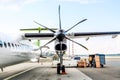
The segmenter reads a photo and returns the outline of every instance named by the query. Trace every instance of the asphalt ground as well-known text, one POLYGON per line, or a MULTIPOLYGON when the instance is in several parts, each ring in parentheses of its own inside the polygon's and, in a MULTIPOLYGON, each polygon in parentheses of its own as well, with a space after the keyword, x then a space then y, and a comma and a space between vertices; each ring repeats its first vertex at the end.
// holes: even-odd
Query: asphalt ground
POLYGON ((94 80, 120 80, 120 58, 107 58, 106 61, 106 66, 105 64, 104 68, 76 68, 85 74, 90 77, 94 80))
MULTIPOLYGON (((67 75, 63 76, 65 75, 61 76, 66 78, 62 79, 59 75, 57 75, 56 70, 56 68, 51 68, 52 63, 51 62, 49 59, 45 60, 47 59, 43 59, 40 61, 44 63, 36 63, 28 62, 19 64, 12 66, 6 67, 4 71, 5 72, 0 72, 0 80, 62 80, 66 79, 73 80, 78 80, 76 79, 74 79, 70 76, 71 74, 67 75), (57 76, 55 76, 52 75, 56 75, 57 76), (50 76, 54 76, 53 77, 52 77, 50 76)), ((76 69, 80 72, 81 72, 88 76, 89 77, 93 79, 91 80, 120 80, 120 58, 107 58, 106 61, 106 66, 105 64, 104 68, 88 68, 90 67, 86 68, 74 68, 76 69)), ((72 68, 69 68, 69 71, 66 71, 68 72, 73 73, 74 74, 71 75, 77 76, 75 75, 77 74, 72 72, 74 72, 74 71, 75 70, 71 71, 72 70, 72 68)), ((88 80, 86 79, 79 79, 80 80, 88 80)), ((81 75, 81 73, 78 73, 78 75, 81 75)))

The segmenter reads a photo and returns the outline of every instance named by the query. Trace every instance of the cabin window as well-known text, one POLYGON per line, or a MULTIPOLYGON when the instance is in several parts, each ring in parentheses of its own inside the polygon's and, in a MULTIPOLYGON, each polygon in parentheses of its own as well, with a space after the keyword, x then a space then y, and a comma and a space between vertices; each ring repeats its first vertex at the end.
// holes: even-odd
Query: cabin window
POLYGON ((5 48, 7 48, 7 45, 5 41, 4 44, 5 48))
POLYGON ((17 48, 19 48, 19 45, 17 43, 17 48))
POLYGON ((8 41, 8 46, 11 47, 10 43, 8 41))
POLYGON ((17 44, 15 44, 15 47, 17 47, 17 44))
POLYGON ((12 42, 12 47, 14 47, 14 44, 12 42))
POLYGON ((19 44, 17 44, 18 49, 19 48, 19 44))
POLYGON ((3 45, 2 41, 0 39, 0 47, 4 46, 3 45))

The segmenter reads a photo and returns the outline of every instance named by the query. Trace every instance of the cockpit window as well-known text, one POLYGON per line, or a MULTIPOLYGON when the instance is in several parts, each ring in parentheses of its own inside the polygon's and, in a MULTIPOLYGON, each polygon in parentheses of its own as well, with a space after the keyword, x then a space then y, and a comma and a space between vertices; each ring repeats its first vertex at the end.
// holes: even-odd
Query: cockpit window
POLYGON ((0 47, 4 46, 3 45, 2 41, 0 39, 0 47))

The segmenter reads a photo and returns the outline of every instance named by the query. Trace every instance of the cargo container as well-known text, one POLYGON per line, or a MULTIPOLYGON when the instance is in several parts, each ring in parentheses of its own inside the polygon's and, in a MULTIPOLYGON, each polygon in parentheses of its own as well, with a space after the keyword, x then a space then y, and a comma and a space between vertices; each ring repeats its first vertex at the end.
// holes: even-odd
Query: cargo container
POLYGON ((105 63, 105 55, 103 54, 92 54, 94 55, 89 55, 89 66, 92 67, 98 67, 96 68, 104 67, 105 63))

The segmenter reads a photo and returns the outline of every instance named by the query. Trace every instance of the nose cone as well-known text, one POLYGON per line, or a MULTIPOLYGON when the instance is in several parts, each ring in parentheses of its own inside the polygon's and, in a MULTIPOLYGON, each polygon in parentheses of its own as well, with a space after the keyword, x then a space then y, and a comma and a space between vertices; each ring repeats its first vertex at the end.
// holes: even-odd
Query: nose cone
POLYGON ((57 35, 57 39, 60 41, 64 41, 63 40, 65 37, 65 31, 61 29, 61 31, 60 29, 57 35))
POLYGON ((59 41, 63 41, 65 37, 65 35, 61 33, 62 34, 58 34, 57 37, 57 38, 59 41))

